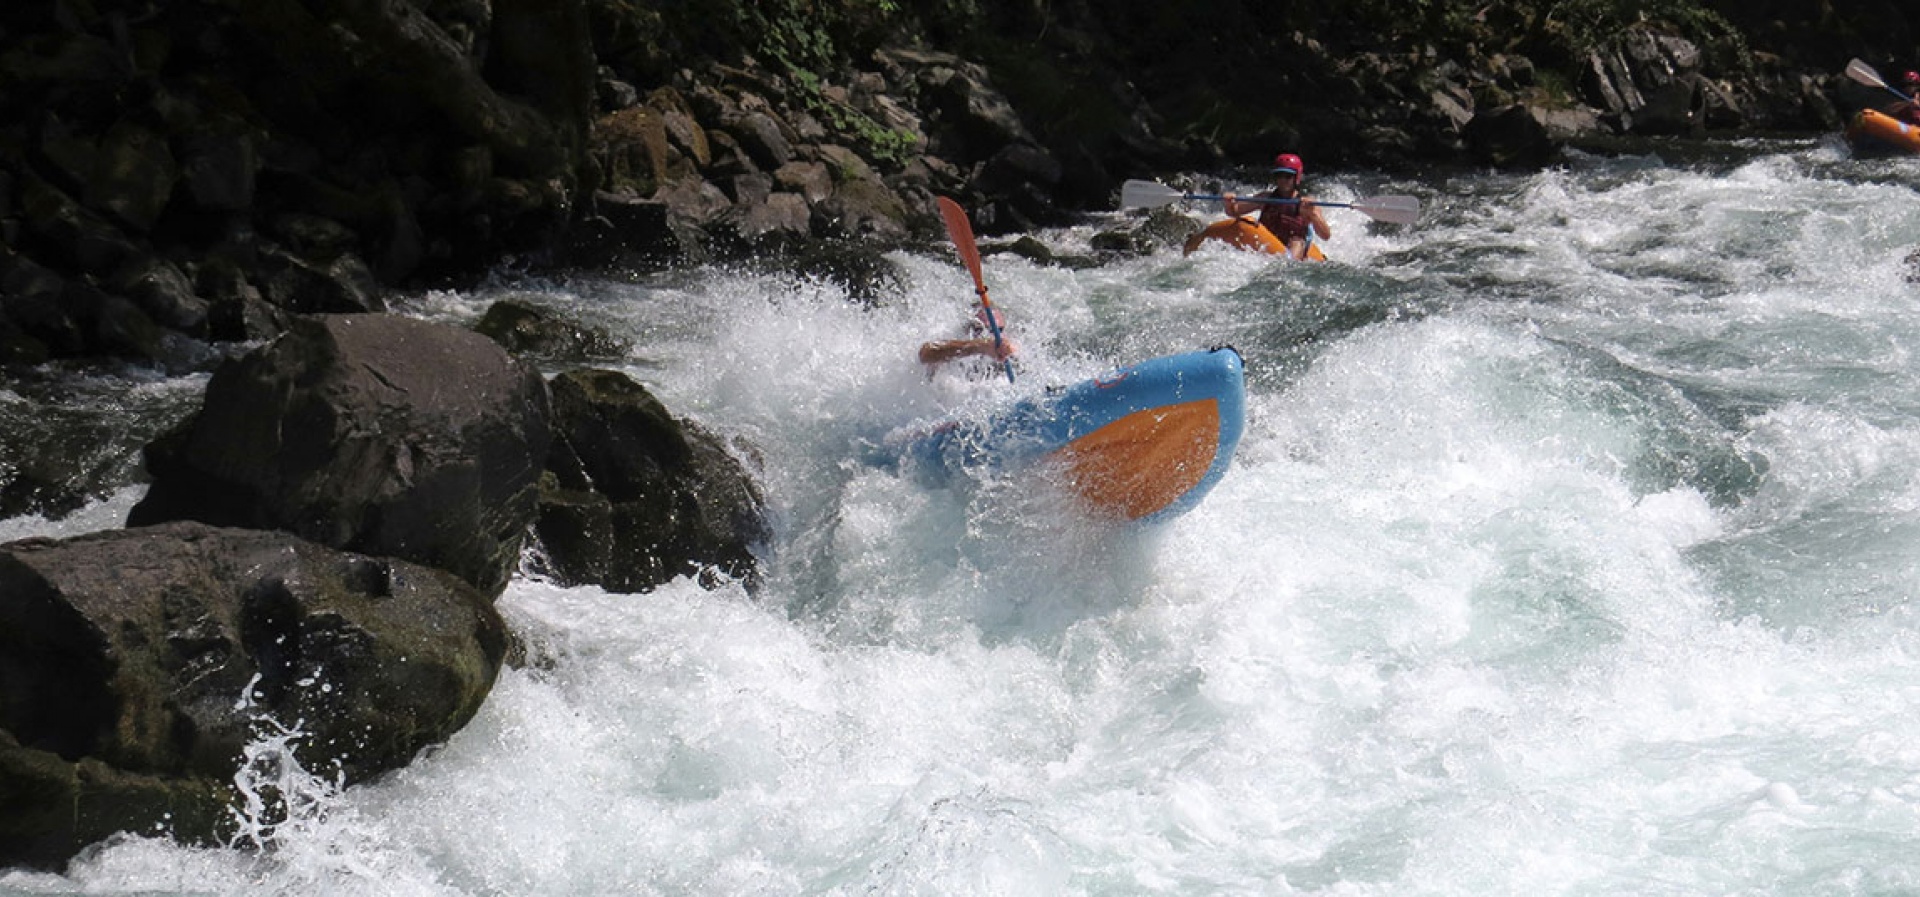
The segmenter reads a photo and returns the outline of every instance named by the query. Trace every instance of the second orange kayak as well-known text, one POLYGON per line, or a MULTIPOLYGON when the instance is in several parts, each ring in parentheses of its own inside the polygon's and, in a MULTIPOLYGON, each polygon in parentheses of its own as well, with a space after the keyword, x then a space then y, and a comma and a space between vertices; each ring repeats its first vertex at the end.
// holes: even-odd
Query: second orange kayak
POLYGON ((1920 126, 1913 125, 1872 109, 1863 109, 1854 116, 1845 130, 1845 135, 1856 153, 1905 153, 1909 154, 1920 153, 1920 126))
MULTIPOLYGON (((1211 239, 1242 249, 1284 255, 1287 251, 1286 245, 1274 234, 1251 217, 1236 217, 1215 222, 1188 239, 1183 252, 1191 254, 1211 239)), ((1322 261, 1326 258, 1318 245, 1309 242, 1307 252, 1307 260, 1322 261)))

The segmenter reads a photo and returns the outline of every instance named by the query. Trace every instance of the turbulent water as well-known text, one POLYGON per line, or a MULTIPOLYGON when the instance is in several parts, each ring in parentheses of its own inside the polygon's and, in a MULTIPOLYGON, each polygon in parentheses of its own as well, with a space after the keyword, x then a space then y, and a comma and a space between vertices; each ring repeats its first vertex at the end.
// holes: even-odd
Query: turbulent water
MULTIPOLYGON (((704 590, 689 580, 637 597, 519 578, 499 602, 534 661, 505 671, 478 718, 442 748, 378 783, 339 790, 324 776, 264 761, 242 786, 298 796, 292 819, 269 827, 256 810, 233 848, 191 849, 131 836, 95 848, 62 875, 0 871, 0 893, 437 894, 1277 894, 1400 895, 1920 894, 1920 284, 1908 256, 1920 243, 1920 160, 1855 161, 1829 140, 1594 157, 1527 176, 1321 176, 1310 186, 1324 199, 1413 192, 1426 202, 1419 225, 1378 228, 1354 210, 1331 211, 1330 264, 1294 264, 1224 250, 1156 255, 1079 271, 990 254, 985 276, 1022 352, 1018 383, 924 377, 914 347, 965 323, 972 281, 951 258, 903 255, 905 295, 869 310, 832 285, 718 271, 686 272, 641 285, 570 280, 419 297, 414 313, 465 323, 505 293, 564 308, 638 345, 622 365, 678 411, 745 445, 778 520, 765 588, 704 590), (1012 474, 931 487, 857 460, 889 428, 960 414, 1156 355, 1226 343, 1247 358, 1250 421, 1232 470, 1192 513, 1144 531, 1091 522, 1012 474)), ((62 519, 4 521, 0 537, 115 525, 129 495, 62 519)), ((1093 226, 1038 235, 1062 253, 1085 252, 1093 226)), ((269 759, 297 732, 255 747, 269 759)))

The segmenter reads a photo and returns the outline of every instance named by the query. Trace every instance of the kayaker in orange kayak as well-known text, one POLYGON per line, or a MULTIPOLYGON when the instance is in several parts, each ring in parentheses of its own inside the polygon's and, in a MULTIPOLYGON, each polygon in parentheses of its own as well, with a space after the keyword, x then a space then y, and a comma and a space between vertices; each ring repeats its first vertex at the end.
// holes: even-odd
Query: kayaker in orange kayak
POLYGON ((1289 253, 1296 259, 1306 259, 1310 234, 1322 240, 1330 239, 1331 231, 1312 199, 1299 193, 1304 166, 1300 156, 1283 152, 1276 157, 1272 171, 1275 187, 1256 195, 1257 198, 1296 199, 1298 203, 1262 203, 1237 200, 1234 193, 1223 193, 1223 204, 1227 215, 1236 217, 1258 211, 1260 223, 1287 245, 1289 253))

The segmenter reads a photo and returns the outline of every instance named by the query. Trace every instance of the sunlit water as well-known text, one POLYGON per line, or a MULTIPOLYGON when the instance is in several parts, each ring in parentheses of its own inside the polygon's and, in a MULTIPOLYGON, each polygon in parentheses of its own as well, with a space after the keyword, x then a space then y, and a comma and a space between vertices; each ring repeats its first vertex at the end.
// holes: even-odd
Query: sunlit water
MULTIPOLYGON (((294 818, 219 850, 130 837, 94 849, 62 875, 0 872, 5 892, 284 894, 1433 894, 1920 894, 1920 289, 1905 258, 1920 242, 1920 160, 1856 163, 1830 141, 1739 146, 1723 161, 1583 158, 1546 174, 1419 180, 1334 175, 1312 185, 1326 199, 1411 191, 1427 202, 1419 226, 1373 229, 1357 211, 1332 212, 1331 264, 1306 266, 1225 251, 1173 252, 1077 272, 991 254, 986 279, 1023 353, 1018 383, 925 377, 911 357, 919 340, 958 329, 973 292, 953 260, 902 255, 907 294, 867 310, 830 285, 710 270, 635 285, 575 280, 419 298, 414 313, 467 323, 505 291, 560 307, 635 342, 623 366, 680 413, 747 444, 777 519, 766 588, 704 590, 687 580, 638 596, 519 579, 499 604, 534 660, 504 673, 478 717, 446 745, 385 780, 345 790, 285 763, 255 762, 242 784, 300 795, 294 818), (1233 470, 1194 512, 1145 531, 1092 523, 1015 475, 930 487, 856 459, 889 428, 966 413, 1148 356, 1232 344, 1248 359, 1250 424, 1233 470)), ((126 494, 65 521, 7 520, 5 537, 112 526, 133 498, 126 494)), ((1063 252, 1084 251, 1093 226, 1040 235, 1063 252)), ((270 760, 285 734, 255 746, 270 760)))

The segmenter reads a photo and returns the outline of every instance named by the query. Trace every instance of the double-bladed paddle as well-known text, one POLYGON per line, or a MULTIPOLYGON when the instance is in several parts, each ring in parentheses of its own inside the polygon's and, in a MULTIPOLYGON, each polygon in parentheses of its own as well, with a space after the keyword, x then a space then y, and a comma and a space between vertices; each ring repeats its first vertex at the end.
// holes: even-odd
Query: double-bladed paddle
MULTIPOLYGON (((993 310, 982 274, 981 258, 965 211, 954 201, 945 197, 935 198, 951 240, 974 280, 978 297, 994 340, 996 352, 1003 351, 1003 338, 996 314, 993 310)), ((1010 383, 1014 383, 1014 374, 1011 359, 1007 357, 1004 361, 1006 375, 1010 383)))
POLYGON ((1871 67, 1858 58, 1854 58, 1848 64, 1845 71, 1846 75, 1857 82, 1864 85, 1882 88, 1903 100, 1912 102, 1913 98, 1891 86, 1871 67))
MULTIPOLYGON (((1404 195, 1385 195, 1359 199, 1350 203, 1314 201, 1316 207, 1351 208, 1359 211, 1378 221, 1397 224, 1412 224, 1420 213, 1420 202, 1416 197, 1404 195)), ((1120 204, 1124 207, 1157 207, 1181 200, 1222 201, 1225 197, 1220 195, 1186 193, 1155 182, 1142 180, 1128 180, 1123 184, 1120 204)), ((1236 197, 1238 201, 1271 204, 1299 204, 1300 199, 1253 197, 1236 197)))

